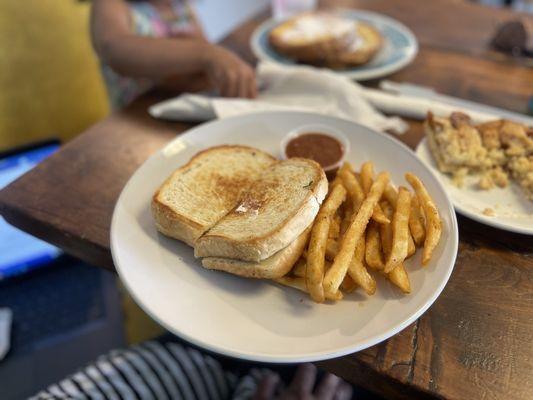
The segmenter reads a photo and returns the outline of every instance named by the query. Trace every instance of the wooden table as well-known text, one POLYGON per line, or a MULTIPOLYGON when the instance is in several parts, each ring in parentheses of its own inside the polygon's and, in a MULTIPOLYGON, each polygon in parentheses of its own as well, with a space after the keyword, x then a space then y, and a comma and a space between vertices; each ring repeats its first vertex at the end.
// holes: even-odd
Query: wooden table
MULTIPOLYGON (((422 398, 471 399, 533 399, 533 240, 528 237, 496 230, 459 216, 460 238, 459 253, 453 274, 443 293, 435 303, 419 320, 391 339, 364 351, 319 364, 352 382, 391 398, 405 399, 422 398)), ((124 110, 115 113, 89 129, 33 170, 0 192, 0 212, 12 224, 62 248, 74 255, 95 265, 113 269, 109 246, 109 228, 115 202, 127 179, 147 157, 191 125, 179 123, 167 123, 151 119, 146 112, 147 106, 162 99, 156 94, 147 94, 124 110)), ((388 0, 332 0, 322 2, 325 6, 359 7, 384 13, 400 20, 412 29, 420 41, 420 53, 412 64, 388 79, 430 85, 442 92, 521 112, 525 112, 528 97, 533 95, 533 70, 488 51, 486 44, 497 23, 520 16, 510 11, 487 8, 460 1, 388 0)), ((247 59, 253 61, 248 45, 250 34, 264 16, 247 22, 227 38, 224 43, 247 59)), ((411 130, 400 138, 413 148, 422 136, 420 122, 410 121, 411 130)), ((532 17, 521 16, 529 24, 532 17)))

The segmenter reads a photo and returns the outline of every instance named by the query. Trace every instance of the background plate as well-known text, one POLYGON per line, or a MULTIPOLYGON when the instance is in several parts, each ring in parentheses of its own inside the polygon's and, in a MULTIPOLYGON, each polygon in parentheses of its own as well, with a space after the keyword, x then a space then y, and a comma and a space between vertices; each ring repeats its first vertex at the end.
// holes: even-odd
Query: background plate
MULTIPOLYGON (((377 78, 388 75, 408 65, 414 58, 418 52, 418 43, 415 36, 406 26, 395 20, 386 16, 368 11, 354 10, 343 10, 338 12, 349 18, 366 22, 375 27, 382 35, 384 42, 382 48, 369 63, 356 67, 334 71, 356 80, 365 80, 377 78)), ((259 60, 275 62, 279 64, 296 65, 294 61, 276 52, 270 45, 268 41, 269 32, 281 22, 270 18, 255 29, 250 44, 254 53, 259 60)))
POLYGON ((453 184, 450 177, 439 172, 427 145, 427 140, 423 139, 419 144, 416 151, 418 157, 429 167, 445 188, 451 199, 456 210, 462 214, 481 223, 505 230, 524 234, 533 235, 533 203, 526 198, 519 186, 513 182, 506 188, 497 188, 487 191, 482 191, 469 187, 474 185, 475 178, 465 179, 465 187, 459 188, 453 184), (494 216, 483 215, 483 211, 488 208, 494 210, 494 216))
POLYGON ((455 213, 440 183, 411 150, 393 138, 345 120, 299 112, 268 112, 229 118, 201 125, 178 137, 141 166, 126 185, 117 203, 112 220, 111 241, 112 254, 118 273, 131 294, 145 311, 170 331, 197 345, 230 356, 266 362, 300 362, 332 358, 364 349, 390 337, 414 321, 432 304, 444 287, 452 271, 457 251, 458 237, 455 213), (241 144, 254 146, 279 157, 279 143, 286 133, 299 126, 322 123, 342 132, 351 139, 351 149, 347 159, 358 166, 366 160, 373 160, 377 170, 388 169, 395 184, 404 183, 403 175, 407 170, 416 173, 425 183, 434 198, 443 218, 443 236, 430 264, 425 269, 420 266, 421 252, 405 263, 411 279, 412 294, 404 297, 386 281, 379 279, 377 293, 370 298, 358 291, 336 304, 315 304, 303 293, 265 281, 246 279, 220 272, 203 269, 199 261, 193 257, 193 250, 185 244, 158 234, 150 215, 150 200, 156 189, 172 171, 185 163, 197 152, 211 146, 222 144, 241 144))

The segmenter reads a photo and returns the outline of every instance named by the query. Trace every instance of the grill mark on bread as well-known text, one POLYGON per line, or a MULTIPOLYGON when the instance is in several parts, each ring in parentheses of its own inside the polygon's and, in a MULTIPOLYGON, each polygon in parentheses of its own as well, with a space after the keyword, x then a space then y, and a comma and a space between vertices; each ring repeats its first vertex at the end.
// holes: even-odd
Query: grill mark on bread
POLYGON ((253 181, 249 176, 240 176, 226 177, 216 173, 212 173, 208 179, 213 183, 213 191, 225 207, 232 207, 243 191, 249 187, 253 181))
POLYGON ((276 178, 266 182, 261 187, 255 187, 250 184, 251 188, 245 192, 235 208, 231 213, 234 214, 242 214, 246 213, 257 214, 271 202, 276 200, 272 193, 281 185, 280 179, 276 178))

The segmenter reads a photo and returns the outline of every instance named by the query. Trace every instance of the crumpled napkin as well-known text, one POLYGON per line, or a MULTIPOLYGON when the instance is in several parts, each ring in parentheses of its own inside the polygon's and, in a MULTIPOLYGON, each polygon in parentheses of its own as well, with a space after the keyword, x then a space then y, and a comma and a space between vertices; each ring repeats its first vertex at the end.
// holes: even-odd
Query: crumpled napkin
POLYGON ((404 121, 397 117, 387 117, 375 109, 364 97, 362 87, 348 78, 327 70, 306 66, 283 66, 271 63, 260 63, 257 69, 257 76, 260 88, 258 98, 253 100, 246 99, 214 97, 197 94, 184 94, 172 99, 161 102, 150 107, 149 114, 156 118, 185 121, 204 121, 217 118, 222 118, 262 111, 279 111, 283 110, 304 111, 343 118, 379 131, 391 130, 401 134, 409 128, 404 121))

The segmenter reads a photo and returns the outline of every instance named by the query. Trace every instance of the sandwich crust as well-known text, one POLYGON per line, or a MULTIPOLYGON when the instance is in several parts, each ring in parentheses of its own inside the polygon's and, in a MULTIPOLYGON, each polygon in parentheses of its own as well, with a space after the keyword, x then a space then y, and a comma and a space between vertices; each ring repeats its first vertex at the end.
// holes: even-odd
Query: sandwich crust
POLYGON ((270 257, 260 262, 251 262, 233 259, 214 257, 207 257, 202 259, 202 265, 208 269, 223 271, 248 278, 271 279, 279 278, 285 275, 290 271, 301 255, 308 241, 311 229, 310 225, 303 233, 285 248, 279 251, 270 257))

